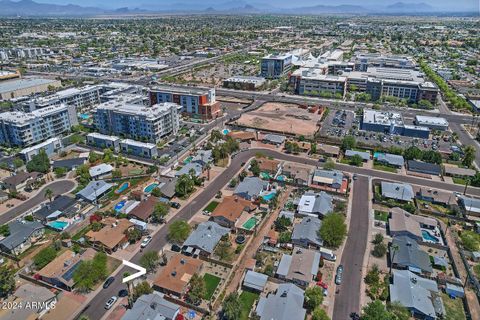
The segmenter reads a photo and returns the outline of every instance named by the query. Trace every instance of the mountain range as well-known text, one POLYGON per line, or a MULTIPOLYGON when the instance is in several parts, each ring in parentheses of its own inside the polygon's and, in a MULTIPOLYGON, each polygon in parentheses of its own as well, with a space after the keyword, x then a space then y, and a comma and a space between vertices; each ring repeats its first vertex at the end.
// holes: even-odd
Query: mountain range
POLYGON ((269 4, 263 3, 249 3, 242 0, 236 1, 230 1, 219 3, 205 1, 189 3, 171 2, 166 5, 139 4, 136 8, 125 6, 113 9, 90 6, 83 6, 71 4, 63 5, 59 4, 41 3, 30 0, 22 0, 18 1, 6 0, 0 0, 0 16, 89 16, 122 14, 181 13, 255 14, 269 13, 278 14, 305 14, 310 15, 327 14, 423 14, 439 12, 443 11, 425 3, 411 3, 399 2, 388 5, 371 7, 373 6, 350 5, 346 4, 340 5, 326 5, 302 6, 291 8, 277 8, 269 4))

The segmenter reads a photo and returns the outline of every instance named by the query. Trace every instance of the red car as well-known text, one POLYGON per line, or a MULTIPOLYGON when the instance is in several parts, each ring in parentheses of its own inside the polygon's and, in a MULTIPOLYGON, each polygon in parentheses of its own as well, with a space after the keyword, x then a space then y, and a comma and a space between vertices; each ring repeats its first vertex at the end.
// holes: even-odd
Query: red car
POLYGON ((322 282, 323 281, 318 281, 316 284, 316 285, 321 287, 325 289, 328 289, 328 285, 327 284, 322 282))

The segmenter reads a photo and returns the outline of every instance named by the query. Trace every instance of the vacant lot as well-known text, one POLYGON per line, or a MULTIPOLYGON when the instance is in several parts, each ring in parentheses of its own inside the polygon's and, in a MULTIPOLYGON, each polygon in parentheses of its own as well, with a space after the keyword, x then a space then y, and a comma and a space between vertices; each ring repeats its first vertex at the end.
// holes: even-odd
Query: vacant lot
POLYGON ((239 120, 237 120, 237 124, 248 127, 273 131, 281 133, 286 133, 307 136, 313 136, 318 129, 318 124, 321 119, 321 114, 308 112, 308 110, 300 108, 297 104, 293 104, 273 103, 269 102, 262 105, 259 109, 243 114, 239 120))

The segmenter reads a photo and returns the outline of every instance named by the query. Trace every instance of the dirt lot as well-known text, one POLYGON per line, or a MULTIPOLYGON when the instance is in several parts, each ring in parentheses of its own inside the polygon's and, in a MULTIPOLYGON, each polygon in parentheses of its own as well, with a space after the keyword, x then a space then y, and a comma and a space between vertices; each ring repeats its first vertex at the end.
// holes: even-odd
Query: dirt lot
POLYGON ((312 136, 314 135, 318 128, 317 124, 321 119, 321 114, 315 113, 311 113, 295 104, 288 104, 267 102, 258 109, 244 114, 236 123, 240 125, 260 129, 265 129, 282 133, 288 133, 297 135, 312 136))

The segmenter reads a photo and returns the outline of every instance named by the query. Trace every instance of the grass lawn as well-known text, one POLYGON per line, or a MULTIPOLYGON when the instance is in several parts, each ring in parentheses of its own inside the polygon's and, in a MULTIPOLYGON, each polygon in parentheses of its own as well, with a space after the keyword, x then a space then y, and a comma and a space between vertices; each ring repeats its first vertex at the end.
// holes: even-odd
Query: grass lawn
POLYGON ((374 169, 389 172, 396 173, 397 171, 397 169, 393 167, 388 166, 380 164, 374 163, 373 168, 374 169))
POLYGON ((240 319, 243 320, 248 320, 249 318, 248 316, 256 299, 260 296, 256 293, 248 292, 249 291, 244 291, 240 294, 239 298, 241 306, 241 310, 240 319))
POLYGON ((377 220, 387 222, 388 220, 388 212, 376 210, 374 212, 374 216, 375 220, 377 220))
POLYGON ((209 212, 213 212, 218 205, 220 203, 216 201, 211 201, 204 209, 204 210, 209 212))
POLYGON ((461 178, 453 177, 452 178, 452 179, 455 184, 459 184, 464 185, 466 184, 466 180, 461 178))
POLYGON ((221 280, 220 278, 210 274, 206 273, 203 278, 205 283, 206 289, 205 300, 210 300, 212 297, 214 293, 216 288, 220 282, 221 280))
POLYGON ((445 307, 446 313, 446 317, 444 318, 451 320, 462 320, 466 319, 465 312, 464 312, 462 300, 458 298, 457 299, 453 299, 449 298, 447 294, 442 293, 442 299, 445 307))
POLYGON ((142 169, 134 169, 132 170, 131 170, 128 172, 130 176, 131 175, 139 175, 144 173, 144 170, 142 169))

